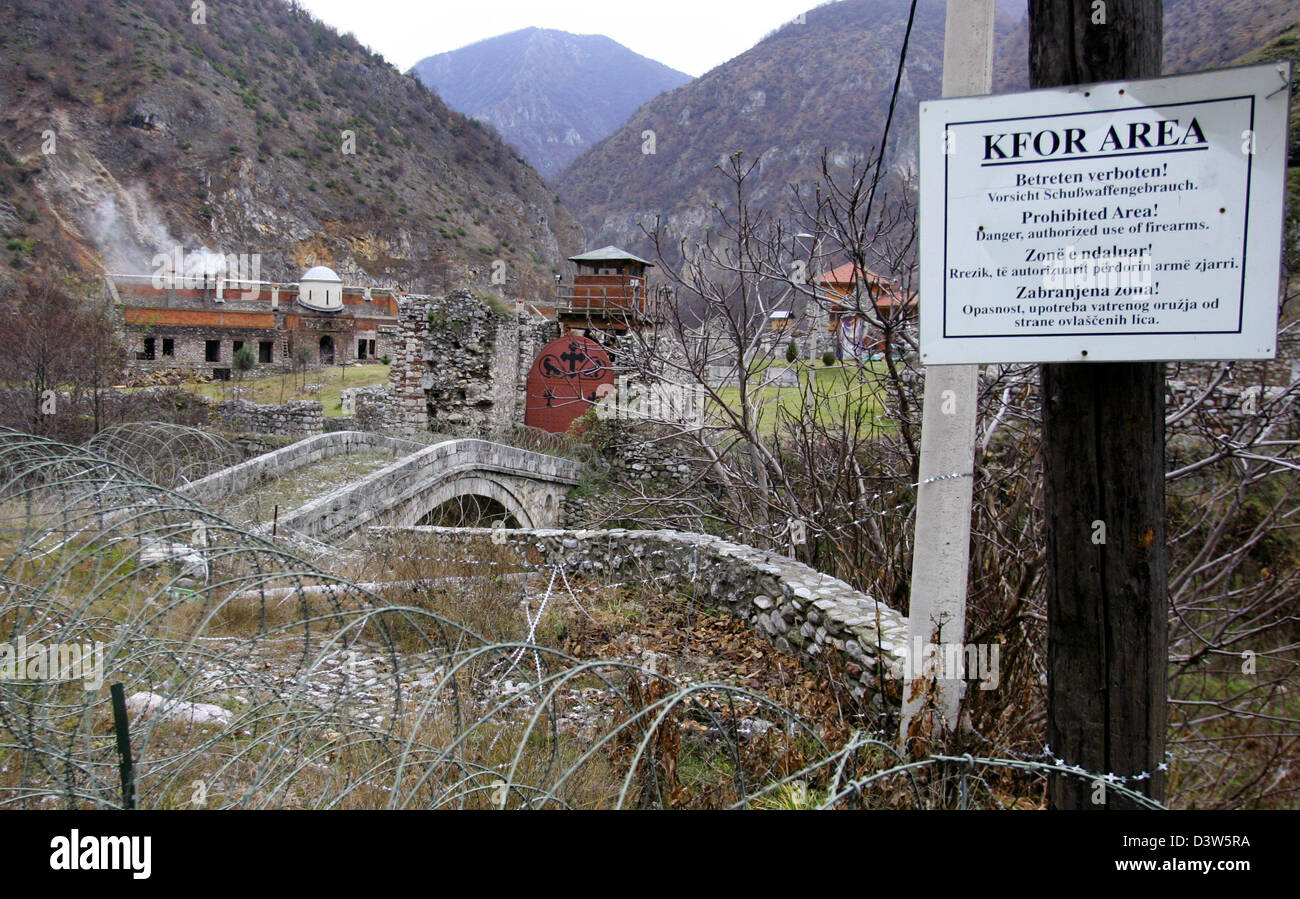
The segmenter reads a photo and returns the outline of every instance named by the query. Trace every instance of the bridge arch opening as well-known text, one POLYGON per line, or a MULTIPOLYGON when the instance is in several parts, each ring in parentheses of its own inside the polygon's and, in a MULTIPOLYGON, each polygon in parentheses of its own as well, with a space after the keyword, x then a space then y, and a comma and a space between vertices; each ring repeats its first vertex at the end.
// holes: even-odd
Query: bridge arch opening
MULTIPOLYGON (((508 519, 506 523, 507 527, 532 528, 539 526, 536 510, 517 489, 493 476, 480 473, 443 482, 414 498, 390 518, 398 526, 406 526, 423 521, 434 511, 463 497, 477 497, 481 499, 468 502, 491 501, 494 505, 485 507, 489 514, 482 517, 480 526, 491 527, 496 520, 502 520, 500 513, 503 509, 508 519), (492 518, 490 513, 497 513, 498 518, 492 518)), ((468 520, 469 508, 453 507, 452 519, 462 518, 462 511, 466 513, 463 520, 468 520)))
POLYGON ((416 525, 422 526, 479 528, 496 526, 497 522, 503 522, 504 528, 520 529, 520 522, 499 500, 478 494, 466 493, 451 498, 439 504, 420 518, 416 525))

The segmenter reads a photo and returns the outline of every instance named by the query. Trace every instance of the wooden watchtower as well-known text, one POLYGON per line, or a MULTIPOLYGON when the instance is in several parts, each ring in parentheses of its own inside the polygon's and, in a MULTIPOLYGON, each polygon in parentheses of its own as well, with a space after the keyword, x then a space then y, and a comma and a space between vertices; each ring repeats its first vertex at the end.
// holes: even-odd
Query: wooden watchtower
POLYGON ((596 330, 621 334, 644 327, 654 322, 656 312, 653 292, 648 290, 646 272, 654 264, 616 247, 607 247, 569 258, 577 267, 573 285, 557 284, 556 314, 563 334, 580 333, 596 330))

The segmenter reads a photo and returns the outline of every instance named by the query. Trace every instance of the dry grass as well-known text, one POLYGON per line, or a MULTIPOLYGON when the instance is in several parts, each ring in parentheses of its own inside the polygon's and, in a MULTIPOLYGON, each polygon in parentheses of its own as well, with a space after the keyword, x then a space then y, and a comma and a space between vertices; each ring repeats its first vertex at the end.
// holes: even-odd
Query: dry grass
POLYGON ((381 364, 360 364, 356 365, 314 368, 297 373, 285 373, 262 377, 252 377, 224 382, 195 382, 185 385, 184 389, 210 399, 224 400, 236 397, 259 404, 279 404, 296 400, 313 400, 322 402, 325 418, 342 417, 341 390, 380 385, 387 383, 390 366, 381 364))
MULTIPOLYGON (((229 720, 206 726, 158 713, 131 722, 141 808, 264 808, 719 807, 787 806, 791 797, 834 807, 915 807, 922 796, 887 744, 868 737, 891 727, 847 699, 842 673, 832 666, 809 672, 773 649, 742 621, 714 613, 690 597, 626 571, 624 584, 566 580, 529 553, 516 558, 497 546, 480 555, 440 548, 426 535, 408 534, 341 552, 331 573, 182 500, 66 448, 18 452, 0 440, 0 470, 18 474, 0 483, 0 643, 22 634, 107 642, 105 687, 93 692, 67 683, 0 684, 0 807, 115 807, 120 801, 106 685, 217 707, 229 720), (150 545, 191 542, 201 529, 207 576, 184 577, 181 561, 147 560, 150 545)), ((998 780, 996 765, 971 773, 976 806, 1035 796, 1034 775, 998 780)))

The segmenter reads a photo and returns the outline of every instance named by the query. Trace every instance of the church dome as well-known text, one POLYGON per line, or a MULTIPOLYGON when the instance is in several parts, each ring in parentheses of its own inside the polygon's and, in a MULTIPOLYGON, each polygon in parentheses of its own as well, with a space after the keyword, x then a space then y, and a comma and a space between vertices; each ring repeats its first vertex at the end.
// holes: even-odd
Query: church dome
POLYGON ((297 300, 299 304, 314 311, 337 312, 343 308, 343 290, 342 279, 331 269, 325 266, 314 266, 304 273, 299 282, 297 300))
POLYGON ((314 266, 305 272, 301 277, 300 281, 317 281, 315 282, 329 281, 341 283, 342 279, 330 268, 326 266, 314 266))

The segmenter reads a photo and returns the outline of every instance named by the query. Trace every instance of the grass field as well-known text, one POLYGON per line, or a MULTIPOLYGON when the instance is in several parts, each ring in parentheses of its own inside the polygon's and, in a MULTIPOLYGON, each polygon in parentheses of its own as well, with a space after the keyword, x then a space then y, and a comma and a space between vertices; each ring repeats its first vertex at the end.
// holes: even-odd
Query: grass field
MULTIPOLYGON (((799 377, 799 387, 782 387, 770 386, 752 390, 751 398, 759 410, 759 430, 765 433, 775 432, 782 418, 781 411, 796 418, 801 416, 805 402, 813 407, 816 420, 823 425, 829 425, 851 414, 856 415, 860 421, 889 427, 879 395, 883 387, 882 362, 863 366, 814 367, 805 362, 795 363, 799 377), (807 390, 810 371, 814 379, 812 391, 807 390)), ((733 409, 740 404, 740 388, 727 386, 719 391, 722 401, 733 409)))
POLYGON ((242 381, 210 382, 188 385, 184 388, 215 400, 231 399, 237 397, 259 404, 277 404, 294 400, 317 400, 323 404, 325 418, 342 417, 340 393, 343 389, 387 384, 389 365, 372 364, 315 369, 298 374, 294 373, 264 377, 245 377, 242 381), (314 391, 310 390, 314 385, 319 388, 314 391))

